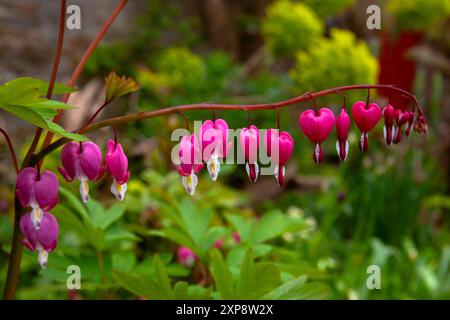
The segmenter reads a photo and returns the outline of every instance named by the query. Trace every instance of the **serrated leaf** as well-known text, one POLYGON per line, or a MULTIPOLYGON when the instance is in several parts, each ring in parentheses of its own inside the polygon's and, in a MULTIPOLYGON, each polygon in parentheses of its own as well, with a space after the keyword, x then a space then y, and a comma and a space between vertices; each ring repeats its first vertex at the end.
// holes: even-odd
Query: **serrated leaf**
POLYGON ((302 295, 302 291, 308 276, 303 275, 299 277, 285 283, 281 285, 264 296, 263 299, 274 300, 295 300, 299 299, 302 295))
POLYGON ((214 279, 216 287, 219 292, 222 299, 234 299, 234 284, 231 272, 223 260, 221 253, 217 249, 213 249, 210 253, 211 263, 211 272, 214 279))
POLYGON ((172 295, 172 292, 169 278, 166 270, 164 265, 161 260, 158 254, 157 253, 154 257, 154 265, 155 279, 159 286, 163 294, 169 297, 172 295))
POLYGON ((126 76, 119 77, 115 72, 111 72, 105 79, 105 88, 106 102, 110 102, 115 99, 121 96, 137 91, 140 87, 134 79, 125 77, 126 76))

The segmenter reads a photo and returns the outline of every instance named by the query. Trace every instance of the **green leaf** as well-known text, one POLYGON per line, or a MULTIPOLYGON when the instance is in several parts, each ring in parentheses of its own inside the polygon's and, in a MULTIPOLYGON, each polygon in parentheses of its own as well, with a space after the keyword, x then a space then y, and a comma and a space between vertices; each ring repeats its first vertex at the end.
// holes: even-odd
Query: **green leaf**
POLYGON ((112 270, 113 275, 116 280, 118 285, 135 294, 139 296, 142 296, 148 299, 165 299, 170 298, 163 295, 159 287, 156 282, 148 278, 142 276, 138 274, 132 273, 123 272, 118 270, 112 270))
POLYGON ((139 85, 137 83, 134 79, 125 77, 126 76, 119 77, 115 72, 111 72, 105 79, 105 88, 106 102, 110 102, 115 99, 119 97, 136 91, 139 89, 139 85))
POLYGON ((188 297, 189 289, 189 285, 188 283, 183 281, 180 281, 176 283, 173 290, 173 299, 178 300, 186 300, 188 297))
POLYGON ((255 265, 253 261, 252 249, 249 249, 241 266, 240 277, 237 285, 235 299, 257 299, 262 297, 266 293, 272 290, 280 284, 281 282, 280 270, 274 263, 260 263, 255 265))
POLYGON ((71 207, 82 217, 83 221, 88 222, 90 225, 90 216, 88 212, 83 204, 79 198, 74 195, 67 189, 63 187, 60 187, 60 192, 62 196, 66 199, 71 207))
POLYGON ((127 251, 123 252, 115 253, 112 257, 112 267, 113 269, 125 272, 130 272, 134 267, 136 263, 136 258, 133 252, 131 251, 127 251))
MULTIPOLYGON (((116 204, 106 210, 99 205, 100 208, 97 207, 94 211, 90 209, 91 215, 91 224, 95 227, 105 230, 113 223, 121 218, 125 212, 125 207, 120 204, 116 204)), ((96 202, 90 201, 88 207, 92 204, 96 202)))
POLYGON ((157 283, 158 283, 163 294, 169 297, 173 294, 172 293, 170 282, 167 272, 164 265, 161 260, 158 254, 157 253, 154 257, 154 265, 155 279, 157 283))
POLYGON ((180 213, 186 227, 186 231, 197 246, 201 245, 202 240, 208 227, 211 217, 212 212, 210 209, 200 210, 196 207, 192 201, 188 201, 187 199, 183 199, 179 207, 180 213))
POLYGON ((232 275, 229 269, 223 260, 222 256, 219 250, 214 249, 210 251, 211 265, 211 272, 213 277, 215 281, 216 287, 219 292, 222 299, 234 299, 234 285, 232 275))
POLYGON ((263 299, 274 300, 295 300, 302 296, 302 291, 305 283, 308 277, 303 275, 299 277, 285 283, 281 285, 267 294, 265 295, 263 299))

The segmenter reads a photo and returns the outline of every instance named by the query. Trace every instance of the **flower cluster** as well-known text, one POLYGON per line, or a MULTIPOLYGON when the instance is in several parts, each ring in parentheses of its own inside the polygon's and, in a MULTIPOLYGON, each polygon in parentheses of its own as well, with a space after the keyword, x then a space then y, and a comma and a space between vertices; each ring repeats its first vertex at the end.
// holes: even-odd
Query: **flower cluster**
MULTIPOLYGON (((228 141, 230 135, 228 126, 225 120, 218 119, 214 121, 208 120, 203 122, 198 135, 190 134, 183 136, 180 141, 178 153, 179 158, 178 171, 182 178, 182 184, 190 195, 194 194, 198 181, 197 175, 206 163, 210 176, 213 181, 217 179, 220 169, 220 160, 226 157, 232 145, 232 141, 228 141)), ((389 104, 382 109, 377 103, 359 101, 352 105, 351 114, 352 118, 360 132, 359 147, 362 152, 367 152, 369 145, 369 132, 373 130, 382 118, 384 118, 384 137, 387 145, 400 143, 403 135, 409 136, 413 127, 416 132, 422 133, 426 132, 427 128, 425 117, 421 111, 417 113, 396 108, 389 104)), ((274 129, 266 129, 263 135, 255 125, 250 125, 240 130, 239 137, 239 145, 245 160, 245 167, 250 181, 256 182, 260 173, 259 158, 260 141, 262 137, 266 153, 275 169, 273 174, 278 184, 282 186, 285 181, 286 165, 292 155, 294 147, 294 140, 288 132, 281 131, 274 129)), ((324 158, 324 153, 321 145, 330 135, 336 127, 336 150, 339 158, 343 161, 347 159, 349 151, 348 137, 351 126, 351 119, 344 104, 337 117, 330 108, 318 108, 306 110, 299 115, 299 126, 306 137, 314 144, 312 157, 315 163, 320 164, 324 158)))
MULTIPOLYGON (((21 242, 32 251, 38 250, 38 260, 42 268, 46 267, 48 259, 48 254, 56 248, 57 244, 59 229, 57 220, 50 212, 58 203, 59 182, 57 177, 52 171, 46 170, 41 173, 33 167, 27 167, 20 171, 16 184, 16 192, 20 205, 24 208, 31 208, 31 211, 22 215, 20 221, 20 227, 25 239, 21 242)), ((61 154, 62 167, 58 167, 59 172, 68 181, 79 180, 81 199, 86 203, 89 199, 89 181, 99 180, 107 170, 113 179, 111 190, 118 200, 123 200, 127 187, 127 182, 130 176, 128 169, 128 160, 120 144, 110 139, 107 148, 107 153, 105 159, 105 165, 102 164, 102 156, 99 146, 92 142, 69 142, 63 148, 61 154)))

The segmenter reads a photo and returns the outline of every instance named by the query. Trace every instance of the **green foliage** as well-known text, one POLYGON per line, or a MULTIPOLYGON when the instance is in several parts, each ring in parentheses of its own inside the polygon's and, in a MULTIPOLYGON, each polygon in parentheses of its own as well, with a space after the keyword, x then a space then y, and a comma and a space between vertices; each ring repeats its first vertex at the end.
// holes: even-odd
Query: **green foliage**
POLYGON ((274 55, 287 56, 292 56, 299 50, 308 50, 314 47, 317 41, 321 37, 323 30, 323 24, 311 9, 304 4, 286 0, 278 0, 268 7, 267 12, 267 17, 263 23, 262 30, 269 48, 274 55))
MULTIPOLYGON (((58 110, 71 108, 62 102, 41 98, 47 93, 48 83, 42 80, 26 77, 12 80, 0 86, 0 108, 21 119, 33 125, 50 131, 56 134, 78 141, 84 141, 88 140, 84 136, 68 132, 58 125, 50 121, 56 114, 58 110)), ((74 89, 57 83, 54 88, 54 94, 58 94, 75 91, 74 89)))
MULTIPOLYGON (((344 30, 332 29, 330 39, 323 38, 308 52, 298 52, 297 57, 296 66, 290 71, 290 75, 295 83, 296 92, 314 91, 321 90, 332 87, 355 84, 375 83, 377 71, 377 61, 370 52, 366 43, 357 40, 353 33, 344 30)), ((360 99, 361 93, 359 92, 348 93, 350 100, 360 99)))
POLYGON ((303 0, 303 2, 311 8, 318 16, 323 18, 335 15, 354 4, 355 0, 303 0))
POLYGON ((450 0, 390 0, 387 5, 388 10, 394 15, 398 28, 402 30, 411 30, 428 31, 434 28, 445 19, 449 17, 450 13, 450 0))

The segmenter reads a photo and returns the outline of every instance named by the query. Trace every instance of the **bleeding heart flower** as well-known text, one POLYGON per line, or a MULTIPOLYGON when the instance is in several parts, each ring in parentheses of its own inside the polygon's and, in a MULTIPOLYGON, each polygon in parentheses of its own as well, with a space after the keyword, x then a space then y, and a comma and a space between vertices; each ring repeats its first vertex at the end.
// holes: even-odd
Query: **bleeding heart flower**
POLYGON ((102 163, 102 155, 99 147, 94 142, 83 142, 79 143, 75 142, 68 142, 63 148, 61 152, 61 159, 63 167, 57 167, 62 176, 69 182, 75 179, 80 180, 80 187, 79 189, 81 198, 85 204, 89 199, 89 186, 87 182, 100 179, 103 175, 106 169, 106 168, 102 163))
POLYGON ((407 125, 405 132, 405 133, 407 137, 409 136, 414 125, 415 117, 415 113, 413 112, 409 112, 409 117, 407 125))
POLYGON ((278 134, 278 130, 272 129, 267 129, 264 136, 264 141, 266 148, 267 153, 271 158, 272 162, 276 163, 274 174, 277 181, 280 186, 282 186, 285 180, 285 165, 289 160, 292 154, 294 146, 294 141, 289 133, 283 131, 278 134))
POLYGON ((332 131, 335 124, 335 118, 333 112, 328 108, 322 108, 317 111, 311 110, 307 110, 301 113, 299 118, 299 122, 301 129, 309 140, 311 140, 314 144, 313 159, 318 165, 323 159, 323 152, 321 147, 321 143, 326 140, 326 139, 332 131))
POLYGON ((194 252, 190 249, 186 247, 179 247, 177 254, 178 260, 179 263, 188 267, 192 267, 194 264, 197 257, 194 252))
POLYGON ((394 126, 395 114, 395 110, 393 106, 389 104, 388 105, 384 107, 382 112, 384 117, 385 124, 383 129, 385 141, 386 141, 387 145, 389 145, 393 142, 394 138, 395 130, 394 126))
POLYGON ((229 134, 228 126, 225 120, 221 119, 218 119, 214 121, 208 120, 203 123, 200 129, 200 133, 203 156, 203 160, 207 165, 208 171, 212 180, 216 182, 220 169, 220 165, 219 158, 225 158, 228 150, 232 147, 232 142, 227 143, 229 134))
POLYGON ((259 145, 260 141, 260 137, 258 128, 256 126, 252 125, 247 128, 241 129, 240 134, 240 145, 245 157, 246 163, 246 170, 249 177, 250 181, 256 182, 259 174, 259 167, 257 163, 259 145))
POLYGON ((427 131, 428 127, 425 116, 424 115, 420 110, 414 125, 414 131, 415 131, 420 134, 428 132, 427 131))
POLYGON ((105 162, 109 173, 113 178, 113 182, 111 186, 111 191, 116 197, 120 201, 124 199, 127 188, 127 181, 129 180, 130 174, 128 170, 128 161, 127 157, 124 152, 120 143, 117 143, 113 140, 109 140, 107 146, 107 153, 105 157, 105 162))
POLYGON ((29 167, 22 169, 17 177, 16 188, 16 193, 22 207, 31 207, 32 211, 30 215, 31 221, 35 229, 39 229, 42 221, 44 211, 48 211, 55 207, 58 201, 58 195, 59 185, 57 177, 53 172, 46 170, 39 175, 36 169, 29 167))
POLYGON ((345 161, 348 155, 349 147, 348 139, 348 135, 351 123, 349 115, 347 113, 345 108, 343 108, 340 114, 336 118, 336 133, 337 137, 336 148, 338 155, 342 161, 345 161))
POLYGON ((402 134, 403 126, 409 122, 410 113, 407 111, 403 111, 399 109, 397 109, 395 113, 395 121, 397 125, 397 126, 394 132, 393 143, 396 144, 400 142, 402 137, 402 134))
POLYGON ((36 230, 31 220, 31 212, 23 215, 20 220, 20 227, 22 232, 25 237, 22 241, 23 245, 32 251, 38 250, 38 261, 42 268, 46 267, 48 259, 48 253, 56 249, 59 229, 57 221, 53 215, 47 212, 43 212, 43 215, 40 228, 36 230))
POLYGON ((195 192, 196 187, 198 183, 198 179, 196 174, 201 170, 203 166, 200 148, 198 140, 194 133, 191 135, 187 135, 182 137, 180 142, 179 149, 179 158, 180 164, 177 168, 178 172, 182 177, 182 183, 186 190, 192 196, 195 192))
POLYGON ((381 117, 381 110, 377 103, 371 103, 367 104, 361 101, 358 101, 353 105, 352 110, 352 115, 355 122, 361 132, 361 137, 359 143, 360 150, 364 152, 368 150, 368 132, 372 130, 377 124, 381 117))
POLYGON ((223 245, 224 243, 224 239, 219 239, 215 241, 213 245, 214 248, 220 249, 223 245))
POLYGON ((241 242, 241 238, 238 232, 234 231, 232 234, 232 238, 235 243, 238 244, 241 242))

